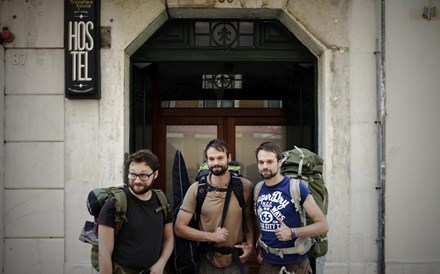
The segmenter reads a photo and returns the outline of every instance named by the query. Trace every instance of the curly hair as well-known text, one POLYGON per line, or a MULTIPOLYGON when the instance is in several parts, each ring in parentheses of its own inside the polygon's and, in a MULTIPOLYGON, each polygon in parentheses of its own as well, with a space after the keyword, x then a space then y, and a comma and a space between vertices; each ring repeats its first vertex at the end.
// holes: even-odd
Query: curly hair
POLYGON ((160 166, 160 164, 159 160, 155 154, 151 152, 152 151, 148 149, 144 149, 136 152, 128 156, 127 161, 127 167, 129 167, 131 163, 135 162, 136 163, 145 163, 154 171, 158 170, 160 166))

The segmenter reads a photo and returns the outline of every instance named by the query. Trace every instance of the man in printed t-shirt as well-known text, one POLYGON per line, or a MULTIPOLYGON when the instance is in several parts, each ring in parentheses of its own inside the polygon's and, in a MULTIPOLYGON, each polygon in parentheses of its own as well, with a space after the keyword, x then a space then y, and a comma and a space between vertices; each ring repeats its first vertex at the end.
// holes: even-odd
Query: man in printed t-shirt
POLYGON ((257 220, 260 228, 260 237, 258 241, 258 250, 257 259, 261 266, 258 274, 292 273, 301 274, 312 273, 307 253, 304 254, 296 253, 295 243, 299 244, 302 239, 322 234, 328 232, 328 224, 324 215, 315 202, 309 190, 306 185, 300 182, 300 187, 301 205, 305 210, 308 216, 312 219, 313 223, 303 227, 301 222, 300 215, 295 209, 295 205, 290 194, 290 178, 283 176, 280 172, 282 153, 280 147, 274 143, 266 142, 260 145, 256 151, 256 155, 259 171, 264 180, 264 182, 257 198, 256 205, 257 220))

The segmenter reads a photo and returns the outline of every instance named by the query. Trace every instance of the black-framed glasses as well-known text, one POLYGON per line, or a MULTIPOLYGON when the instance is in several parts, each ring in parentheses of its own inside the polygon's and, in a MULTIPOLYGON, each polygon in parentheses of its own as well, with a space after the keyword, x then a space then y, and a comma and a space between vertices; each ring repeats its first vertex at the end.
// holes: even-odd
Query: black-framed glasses
POLYGON ((155 171, 154 171, 149 174, 143 173, 139 174, 133 173, 128 173, 128 178, 131 180, 136 180, 137 177, 141 178, 140 179, 140 180, 145 181, 149 180, 149 178, 153 175, 155 171))

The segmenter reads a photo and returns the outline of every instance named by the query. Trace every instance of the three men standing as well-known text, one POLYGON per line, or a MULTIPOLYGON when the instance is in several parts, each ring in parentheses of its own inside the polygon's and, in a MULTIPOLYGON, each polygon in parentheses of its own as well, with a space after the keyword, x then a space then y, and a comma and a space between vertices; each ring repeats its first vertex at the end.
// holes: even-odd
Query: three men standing
MULTIPOLYGON (((198 214, 197 195, 200 190, 198 182, 191 185, 186 194, 175 223, 175 232, 177 236, 190 240, 201 242, 202 252, 198 274, 243 274, 248 272, 245 262, 250 258, 256 241, 257 245, 257 260, 261 264, 259 274, 269 274, 288 273, 303 274, 312 273, 307 252, 297 252, 303 239, 328 232, 328 223, 323 213, 314 200, 309 189, 301 181, 300 186, 301 205, 314 223, 303 226, 290 193, 290 178, 279 173, 282 162, 282 151, 278 145, 268 142, 262 143, 256 150, 258 169, 264 181, 253 206, 253 186, 251 182, 228 171, 228 165, 232 158, 228 146, 221 138, 208 142, 204 152, 210 172, 202 180, 207 184, 205 198, 198 214), (240 184, 244 206, 231 187, 238 179, 240 184), (254 206, 260 234, 257 240, 254 234, 254 206), (190 226, 190 222, 194 215, 199 216, 198 222, 199 230, 190 226)), ((131 222, 126 223, 115 239, 114 203, 106 203, 99 218, 99 256, 101 273, 163 273, 166 263, 173 249, 172 217, 165 219, 151 211, 160 204, 151 190, 154 181, 158 175, 159 160, 148 149, 131 155, 128 160, 129 172, 129 187, 126 192, 129 203, 128 212, 131 222), (141 272, 126 272, 137 268, 141 272), (152 233, 146 233, 146 226, 152 233), (131 249, 136 246, 136 250, 131 249)))

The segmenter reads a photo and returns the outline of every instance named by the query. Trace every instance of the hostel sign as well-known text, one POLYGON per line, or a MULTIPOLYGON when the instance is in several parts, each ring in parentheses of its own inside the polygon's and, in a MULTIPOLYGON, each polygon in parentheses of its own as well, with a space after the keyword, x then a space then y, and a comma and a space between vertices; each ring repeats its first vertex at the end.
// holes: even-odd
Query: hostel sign
POLYGON ((64 46, 65 52, 65 97, 71 99, 100 99, 100 4, 100 0, 65 0, 64 46))

